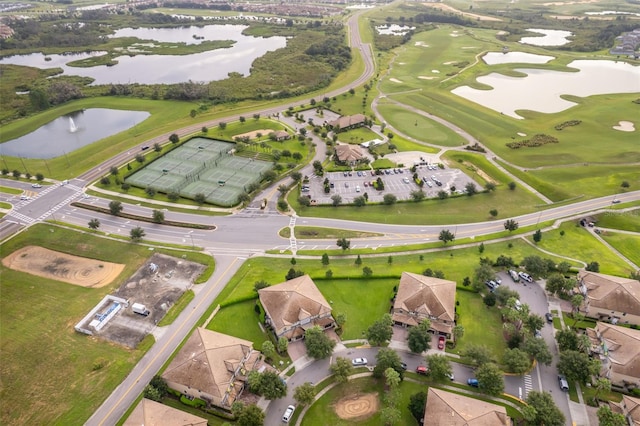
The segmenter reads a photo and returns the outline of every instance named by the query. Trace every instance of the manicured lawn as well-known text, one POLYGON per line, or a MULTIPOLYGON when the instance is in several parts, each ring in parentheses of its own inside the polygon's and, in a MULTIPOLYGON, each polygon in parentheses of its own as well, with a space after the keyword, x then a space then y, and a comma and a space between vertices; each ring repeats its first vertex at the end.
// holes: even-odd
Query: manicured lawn
POLYGON ((356 280, 343 280, 315 281, 321 292, 332 307, 334 314, 346 313, 347 321, 343 328, 342 339, 349 340, 362 338, 362 334, 373 322, 382 317, 383 313, 388 313, 391 306, 390 299, 393 294, 393 287, 398 284, 398 279, 360 279, 356 280))
POLYGON ((345 143, 358 144, 369 141, 374 139, 378 139, 381 137, 379 135, 366 127, 361 127, 350 130, 338 133, 338 141, 345 143))
POLYGON ((503 337, 502 330, 502 321, 499 309, 495 307, 489 308, 483 303, 483 299, 479 294, 472 292, 458 290, 456 294, 456 300, 460 303, 457 307, 457 312, 459 316, 458 324, 463 326, 465 330, 464 335, 460 340, 455 348, 449 352, 461 354, 471 345, 483 345, 488 347, 491 351, 496 361, 500 363, 506 347, 506 343, 503 337))
MULTIPOLYGON (((74 231, 44 224, 35 225, 2 245, 1 250, 4 256, 26 245, 34 245, 68 253, 127 265, 124 270, 114 282, 106 287, 91 289, 42 278, 1 267, 0 294, 0 321, 2 328, 0 343, 1 374, 3 385, 0 395, 4 405, 13 409, 2 411, 0 424, 83 424, 106 397, 115 389, 152 344, 153 338, 149 336, 133 351, 75 332, 74 325, 106 294, 112 292, 153 253, 143 246, 100 238, 88 233, 74 231)), ((155 249, 157 251, 197 261, 209 257, 203 254, 155 249)))
POLYGON ((22 190, 10 187, 0 186, 0 192, 14 195, 18 195, 24 192, 22 190))
POLYGON ((581 227, 575 222, 565 222, 557 229, 543 233, 542 240, 537 244, 541 248, 559 254, 583 261, 587 263, 594 261, 598 262, 600 266, 600 272, 607 274, 626 276, 630 273, 631 268, 613 253, 604 245, 589 234, 587 230, 581 227), (560 235, 561 231, 565 232, 564 236, 560 235))
POLYGON ((636 209, 624 212, 620 211, 612 211, 599 214, 594 216, 597 221, 597 226, 603 228, 609 228, 629 231, 636 232, 640 232, 640 209, 636 209))
POLYGON ((260 316, 253 310, 257 301, 249 300, 221 308, 207 327, 208 329, 231 335, 254 342, 254 348, 259 349, 264 341, 268 340, 268 336, 259 328, 260 316))
MULTIPOLYGON (((294 231, 297 238, 311 239, 346 238, 365 238, 369 237, 382 236, 383 234, 368 232, 363 232, 321 227, 301 226, 296 226, 294 231)), ((289 227, 281 229, 279 234, 284 238, 289 238, 291 233, 289 227)))
POLYGON ((606 231, 601 234, 601 237, 636 265, 640 265, 640 234, 636 235, 617 233, 606 231))

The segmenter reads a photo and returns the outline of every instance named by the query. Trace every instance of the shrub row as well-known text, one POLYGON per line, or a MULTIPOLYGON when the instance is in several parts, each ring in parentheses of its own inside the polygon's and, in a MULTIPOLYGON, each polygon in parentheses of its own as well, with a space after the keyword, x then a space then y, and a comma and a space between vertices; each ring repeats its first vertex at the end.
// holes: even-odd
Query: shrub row
POLYGON ((553 143, 559 143, 558 139, 552 136, 544 134, 536 134, 530 139, 514 142, 510 142, 505 145, 512 149, 518 149, 522 147, 538 147, 546 144, 553 143))
POLYGON ((559 131, 567 127, 580 125, 582 121, 580 120, 570 120, 557 125, 554 128, 559 131))

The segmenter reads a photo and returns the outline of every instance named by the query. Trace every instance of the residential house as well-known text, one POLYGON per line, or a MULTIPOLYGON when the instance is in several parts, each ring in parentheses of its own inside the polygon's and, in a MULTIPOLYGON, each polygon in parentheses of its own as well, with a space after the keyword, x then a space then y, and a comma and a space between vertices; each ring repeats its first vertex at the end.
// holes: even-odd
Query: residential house
POLYGON ((505 407, 458 394, 430 387, 429 387, 424 417, 424 426, 511 426, 511 420, 506 411, 505 407))
POLYGON ((598 321, 595 327, 586 331, 591 343, 591 354, 599 359, 602 364, 600 375, 609 379, 613 386, 629 390, 640 387, 640 330, 633 329, 598 321))
POLYGON ((357 145, 340 144, 335 146, 335 159, 336 163, 343 164, 351 165, 352 166, 362 161, 365 157, 364 153, 361 147, 357 145))
POLYGON ((355 128, 364 126, 366 121, 366 117, 362 114, 357 114, 349 116, 342 116, 335 120, 331 121, 328 123, 336 132, 343 131, 355 128))
POLYGON ((200 398, 209 404, 228 409, 241 394, 244 389, 247 376, 250 371, 261 371, 270 367, 262 361, 261 353, 252 349, 252 342, 198 327, 189 338, 162 375, 170 388, 178 391, 190 398, 200 398))
POLYGON ((202 418, 178 409, 144 398, 137 404, 137 405, 123 424, 125 426, 207 426, 207 419, 202 418))
POLYGON ((635 398, 627 395, 623 395, 620 403, 610 401, 609 405, 612 411, 618 413, 623 414, 628 422, 629 426, 640 426, 640 398, 635 398))
POLYGON ((287 131, 283 130, 273 131, 273 137, 275 141, 282 141, 290 139, 291 137, 287 131))
POLYGON ((259 290, 259 298, 265 312, 265 322, 273 331, 277 338, 284 337, 291 341, 299 340, 304 337, 305 330, 316 325, 323 329, 329 329, 335 327, 335 321, 331 313, 331 308, 312 280, 308 275, 305 275, 279 284, 264 288, 259 290))
POLYGON ((448 339, 452 339, 452 330, 455 324, 455 302, 456 282, 407 272, 403 272, 399 284, 393 307, 392 316, 394 323, 405 327, 418 325, 423 319, 429 319, 431 324, 431 331, 436 334, 445 335, 448 339))
POLYGON ((640 325, 640 281, 626 278, 585 271, 581 271, 578 275, 578 288, 585 298, 581 311, 587 316, 600 321, 606 321, 615 324, 633 324, 640 325))

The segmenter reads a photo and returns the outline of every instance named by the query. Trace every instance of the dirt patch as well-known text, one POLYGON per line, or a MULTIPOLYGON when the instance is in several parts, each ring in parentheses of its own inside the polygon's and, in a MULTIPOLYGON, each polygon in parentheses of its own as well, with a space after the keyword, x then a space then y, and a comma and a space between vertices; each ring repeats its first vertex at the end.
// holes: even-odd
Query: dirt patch
POLYGON ((258 130, 235 135, 234 134, 233 139, 238 138, 242 138, 249 137, 247 138, 252 139, 256 138, 259 132, 262 136, 266 136, 275 131, 272 129, 260 129, 258 130))
POLYGON ((486 181, 497 185, 498 183, 497 181, 493 179, 482 170, 478 168, 474 165, 465 161, 465 162, 461 163, 464 165, 468 168, 472 168, 476 174, 486 181))
POLYGON ((363 420, 371 416, 377 411, 379 406, 378 395, 374 393, 367 394, 346 397, 341 399, 335 404, 334 409, 336 413, 341 419, 350 420, 356 419, 363 420))
POLYGON ((11 269, 50 279, 84 287, 98 288, 110 284, 123 270, 126 265, 113 263, 71 255, 36 246, 26 246, 3 258, 2 264, 11 269))

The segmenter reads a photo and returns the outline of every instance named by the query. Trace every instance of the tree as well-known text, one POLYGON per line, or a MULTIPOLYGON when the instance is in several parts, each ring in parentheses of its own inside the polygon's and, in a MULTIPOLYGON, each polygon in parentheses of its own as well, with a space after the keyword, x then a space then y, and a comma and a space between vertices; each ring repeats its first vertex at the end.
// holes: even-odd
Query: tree
POLYGON ((531 362, 528 354, 525 352, 517 348, 507 349, 503 356, 503 363, 506 367, 508 372, 514 373, 521 374, 527 371, 531 366, 531 362))
POLYGON ((538 229, 533 235, 533 241, 536 243, 540 242, 542 238, 542 233, 540 229, 538 229))
POLYGON ((429 331, 430 327, 430 321, 427 319, 425 319, 416 326, 409 328, 408 333, 407 340, 408 346, 411 351, 415 353, 421 353, 428 349, 430 345, 430 335, 429 331))
MULTIPOLYGON (((303 195, 298 198, 298 202, 301 206, 305 207, 309 207, 311 204, 311 199, 306 196, 303 195)), ((287 204, 285 200, 284 203, 285 207, 287 207, 287 204)))
POLYGON ((99 219, 95 218, 93 219, 91 219, 88 223, 88 227, 93 230, 97 230, 100 226, 100 222, 99 219))
POLYGON ((553 359, 548 347, 544 339, 536 338, 528 338, 525 342, 522 349, 529 354, 532 358, 537 360, 537 362, 541 364, 550 365, 553 359))
POLYGON ((205 194, 201 193, 197 193, 194 197, 194 201, 200 205, 204 204, 206 200, 206 198, 205 194))
POLYGON ((385 371, 390 368, 396 371, 399 375, 400 380, 404 380, 404 371, 401 365, 401 360, 398 354, 395 350, 388 348, 381 348, 376 356, 376 365, 373 371, 373 376, 376 378, 381 378, 385 377, 385 371))
POLYGON ((628 181, 624 181, 621 183, 621 187, 626 189, 630 187, 630 185, 628 181))
POLYGON ((512 219, 508 219, 508 220, 504 222, 504 226, 505 230, 507 230, 511 232, 518 229, 519 225, 516 221, 512 219))
POLYGON ((599 263, 595 261, 591 261, 593 262, 588 263, 586 267, 585 266, 586 271, 594 272, 598 273, 600 269, 599 268, 599 263))
POLYGON ((508 183, 508 188, 513 191, 514 190, 516 189, 516 183, 512 181, 508 183))
POLYGON ((350 246, 350 241, 343 237, 343 238, 338 239, 336 244, 337 244, 338 247, 342 248, 343 251, 346 251, 350 246))
POLYGON ((439 191, 438 191, 437 195, 440 200, 443 200, 449 197, 449 195, 446 191, 442 190, 441 190, 439 191))
POLYGON ((458 324, 453 327, 452 331, 454 339, 454 345, 457 345, 459 339, 463 337, 464 335, 465 330, 463 326, 458 324))
POLYGON ((152 219, 154 223, 160 223, 158 224, 164 223, 165 219, 165 216, 163 211, 159 210, 153 210, 152 215, 152 219))
POLYGON ((584 300, 584 296, 581 294, 574 294, 571 298, 572 312, 576 312, 579 311, 580 307, 581 307, 584 300))
POLYGON ((174 133, 170 135, 169 140, 172 144, 175 144, 179 142, 179 136, 175 133, 174 133))
POLYGON ((119 170, 116 166, 112 166, 110 169, 110 174, 114 176, 117 176, 119 172, 119 170))
POLYGON ((419 423, 424 419, 426 403, 427 396, 426 392, 422 391, 410 396, 410 400, 408 406, 409 410, 418 423, 419 423))
POLYGON ((254 283, 254 291, 258 292, 260 290, 269 286, 270 285, 267 281, 263 280, 259 280, 254 283))
POLYGON ((116 216, 120 214, 122 212, 123 208, 122 203, 119 201, 111 201, 108 206, 111 214, 116 216))
POLYGON ((493 209, 489 211, 489 213, 492 217, 496 218, 498 214, 498 210, 497 209, 493 209))
POLYGON ((451 364, 449 360, 445 355, 434 354, 432 355, 428 355, 424 358, 429 367, 431 377, 436 380, 441 380, 448 379, 449 375, 452 374, 452 369, 451 364))
POLYGON ((533 418, 527 419, 529 424, 551 426, 563 426, 565 423, 565 419, 564 415, 555 404, 550 393, 546 392, 530 391, 526 399, 526 403, 534 409, 530 412, 533 414, 533 418))
POLYGON ((541 330, 544 326, 545 320, 540 315, 534 314, 529 314, 524 321, 524 325, 531 333, 535 333, 536 330, 541 330))
POLYGON ((550 293, 558 295, 563 295, 567 293, 572 288, 572 284, 571 280, 565 279, 563 275, 555 273, 549 276, 546 282, 545 289, 550 293))
POLYGON ((438 239, 444 243, 446 245, 449 241, 454 241, 455 237, 453 233, 451 233, 448 229, 444 229, 440 231, 440 233, 438 239))
POLYGON ((495 191, 496 187, 496 184, 492 182, 488 182, 485 186, 485 189, 489 192, 495 191))
POLYGON ((44 179, 44 175, 41 173, 36 173, 36 179, 38 182, 42 182, 44 179))
POLYGON ((265 416, 264 412, 256 405, 252 404, 245 406, 241 403, 234 403, 233 406, 232 411, 236 418, 236 424, 239 426, 263 426, 264 422, 265 416))
POLYGON ((283 184, 280 184, 277 189, 280 192, 280 196, 283 196, 287 193, 288 189, 287 185, 283 184))
POLYGON ((484 286, 485 282, 494 278, 495 274, 491 265, 485 263, 481 263, 474 271, 473 282, 474 289, 480 291, 484 286))
POLYGON ((397 197, 393 194, 388 193, 383 196, 383 204, 387 205, 391 205, 396 203, 397 201, 397 197))
POLYGON ((337 357, 335 363, 331 364, 330 369, 337 383, 345 383, 348 381, 348 377, 352 374, 354 369, 352 364, 350 360, 346 358, 342 357, 337 357))
POLYGON ((534 277, 543 277, 547 276, 548 270, 548 266, 543 259, 538 256, 526 256, 521 263, 521 266, 524 266, 527 272, 534 277))
POLYGON ((602 377, 598 377, 595 382, 596 383, 592 386, 596 389, 596 392, 593 398, 597 401, 600 392, 605 391, 609 392, 611 389, 611 382, 608 378, 602 377))
POLYGON ((577 381, 583 384, 587 382, 592 375, 596 374, 599 370, 599 361, 593 360, 585 353, 576 351, 569 350, 560 353, 560 358, 557 367, 559 372, 567 377, 568 380, 573 381, 577 381))
POLYGON ((402 415, 400 410, 392 406, 386 406, 380 410, 380 418, 382 422, 385 426, 391 426, 401 421, 402 415))
POLYGON ((482 243, 478 246, 478 250, 481 255, 485 250, 485 248, 484 243, 482 243))
POLYGON ((327 253, 323 253, 321 261, 323 266, 328 266, 330 262, 330 261, 329 257, 327 253))
POLYGON ((471 363, 476 366, 480 366, 490 362, 492 359, 492 355, 490 351, 486 346, 482 345, 471 344, 463 353, 463 356, 470 359, 471 363))
POLYGON ((384 371, 385 383, 388 388, 392 389, 396 389, 400 383, 401 381, 399 373, 393 368, 389 367, 384 371))
POLYGON ((277 350, 279 353, 283 353, 287 352, 288 348, 288 344, 289 342, 287 338, 283 336, 282 336, 278 339, 277 346, 277 350))
POLYGON ((465 185, 465 191, 467 195, 468 196, 472 196, 476 194, 477 192, 477 187, 475 183, 471 182, 470 182, 465 185))
POLYGON ((281 398, 287 395, 287 385, 276 372, 272 371, 266 371, 260 375, 260 386, 259 393, 267 399, 271 400, 281 398))
POLYGON ((421 190, 415 190, 410 193, 410 195, 413 201, 416 202, 422 201, 425 197, 426 196, 424 192, 421 190))
POLYGON ((305 335, 305 345, 307 349, 307 354, 311 357, 317 359, 323 359, 330 356, 336 344, 336 342, 330 339, 322 330, 319 326, 315 326, 306 330, 305 335))
POLYGON ((370 277, 373 273, 372 269, 370 267, 366 266, 363 269, 363 276, 366 277, 370 277))
POLYGON ((263 342, 261 349, 262 354, 268 359, 272 359, 275 354, 275 346, 270 340, 266 340, 268 341, 263 342))
POLYGON ((347 319, 346 314, 342 313, 337 313, 339 314, 335 314, 335 319, 336 325, 340 328, 345 324, 347 319))
POLYGON ((130 237, 133 242, 138 242, 143 239, 145 235, 146 235, 144 230, 140 227, 136 227, 131 229, 130 233, 130 237))
POLYGON ((362 260, 360 254, 358 254, 354 262, 356 266, 357 265, 358 266, 362 264, 362 260))
POLYGON ((12 174, 15 179, 19 179, 22 173, 18 170, 16 169, 14 170, 13 170, 12 174))
POLYGON ((597 415, 599 422, 599 426, 628 426, 628 422, 623 414, 613 412, 608 405, 602 405, 597 411, 597 415))
POLYGON ((342 202, 342 198, 339 194, 335 194, 331 197, 332 203, 332 205, 335 207, 339 206, 342 202))
POLYGON ((295 278, 300 277, 304 275, 304 272, 300 270, 295 270, 294 268, 290 268, 286 275, 285 276, 285 280, 287 280, 287 281, 295 278))
POLYGON ((382 318, 376 321, 366 330, 365 335, 370 344, 374 346, 379 346, 391 339, 393 331, 393 322, 389 314, 384 314, 382 318))
POLYGON ((310 382, 305 382, 305 383, 297 387, 294 392, 294 398, 298 403, 298 404, 303 406, 305 405, 309 405, 313 402, 315 398, 316 392, 314 385, 310 382))
POLYGON ((568 329, 558 330, 555 335, 555 336, 560 352, 569 351, 578 351, 578 335, 574 330, 567 328, 568 329))
POLYGON ((496 296, 492 293, 488 293, 483 299, 484 304, 488 307, 492 307, 495 306, 496 302, 496 296))
POLYGON ((477 368, 476 377, 478 380, 478 389, 487 394, 496 396, 501 394, 504 390, 504 381, 502 372, 496 364, 492 363, 486 363, 477 368))

